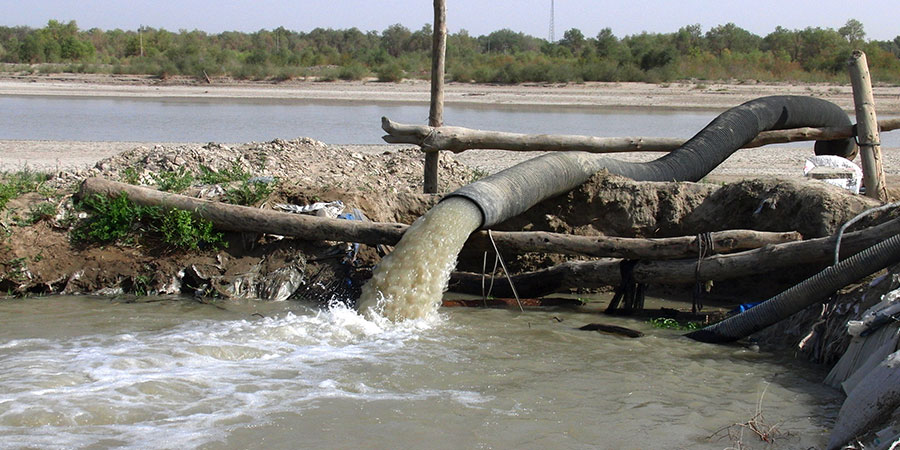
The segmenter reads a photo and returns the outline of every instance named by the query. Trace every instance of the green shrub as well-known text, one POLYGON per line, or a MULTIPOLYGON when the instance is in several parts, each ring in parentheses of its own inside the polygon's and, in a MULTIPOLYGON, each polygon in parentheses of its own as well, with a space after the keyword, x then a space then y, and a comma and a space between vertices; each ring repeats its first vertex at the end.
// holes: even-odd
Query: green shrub
POLYGON ((124 193, 112 198, 97 194, 84 199, 78 207, 94 211, 91 217, 74 228, 71 235, 73 240, 89 242, 131 242, 133 234, 142 227, 142 219, 154 213, 153 208, 145 207, 134 204, 128 197, 124 193))
POLYGON ((351 63, 340 67, 338 74, 338 78, 345 80, 361 80, 368 74, 368 70, 361 64, 357 63, 351 63))
POLYGON ((147 233, 153 232, 158 233, 162 242, 172 247, 190 250, 196 250, 204 246, 220 247, 225 245, 222 233, 214 232, 212 223, 207 220, 195 217, 191 211, 172 209, 163 212, 159 208, 136 205, 124 194, 111 198, 97 194, 83 200, 78 207, 92 210, 91 216, 73 229, 71 236, 74 241, 107 243, 112 242, 130 244, 147 233))
POLYGON ((223 234, 213 231, 213 226, 210 221, 195 217, 191 211, 175 209, 173 208, 164 213, 159 215, 157 229, 162 235, 163 242, 171 246, 182 249, 195 250, 207 245, 217 247, 224 245, 223 234))
POLYGON ((378 77, 378 81, 383 82, 399 82, 403 80, 404 71, 399 64, 395 62, 390 62, 379 66, 376 70, 376 76, 378 77))
POLYGON ((152 173, 151 176, 158 188, 162 191, 179 193, 190 187, 194 180, 193 175, 189 173, 182 167, 176 172, 172 171, 164 172, 158 174, 152 173))
POLYGON ((128 167, 123 170, 121 174, 121 178, 125 183, 135 185, 139 184, 140 180, 140 174, 136 168, 132 167, 128 167))
POLYGON ((235 181, 247 181, 251 176, 251 174, 243 169, 238 162, 233 162, 231 167, 216 171, 206 166, 200 165, 200 171, 201 173, 197 180, 204 184, 218 184, 227 183, 235 181))
POLYGON ((237 187, 226 190, 225 195, 225 201, 232 204, 249 206, 257 204, 266 198, 273 190, 273 184, 262 182, 252 181, 246 180, 237 187))

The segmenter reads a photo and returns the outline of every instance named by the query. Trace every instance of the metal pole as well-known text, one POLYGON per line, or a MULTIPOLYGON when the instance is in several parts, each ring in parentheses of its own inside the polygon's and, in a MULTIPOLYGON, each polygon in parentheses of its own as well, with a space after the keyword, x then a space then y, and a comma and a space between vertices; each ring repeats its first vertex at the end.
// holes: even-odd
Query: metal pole
MULTIPOLYGON (((434 28, 432 52, 431 97, 428 126, 437 127, 443 126, 443 93, 446 45, 446 13, 445 0, 434 0, 434 28)), ((425 152, 424 187, 424 193, 438 193, 438 168, 439 152, 435 151, 425 152)))

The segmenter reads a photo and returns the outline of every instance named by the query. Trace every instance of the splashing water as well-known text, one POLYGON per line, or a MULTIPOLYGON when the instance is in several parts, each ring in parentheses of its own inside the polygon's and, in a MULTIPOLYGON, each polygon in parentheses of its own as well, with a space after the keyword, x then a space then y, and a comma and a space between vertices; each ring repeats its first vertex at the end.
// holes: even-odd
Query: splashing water
POLYGON ((417 220, 406 232, 391 254, 384 258, 374 271, 372 279, 364 285, 359 303, 359 312, 370 317, 378 315, 394 320, 427 318, 435 315, 449 280, 450 273, 455 266, 458 253, 471 232, 480 226, 482 218, 479 208, 471 201, 461 198, 450 198, 443 201, 417 220))

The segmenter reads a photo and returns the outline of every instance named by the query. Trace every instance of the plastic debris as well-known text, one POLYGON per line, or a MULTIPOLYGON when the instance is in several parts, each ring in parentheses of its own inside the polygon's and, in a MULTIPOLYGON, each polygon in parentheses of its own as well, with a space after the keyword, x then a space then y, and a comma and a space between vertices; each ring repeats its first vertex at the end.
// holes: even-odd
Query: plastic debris
POLYGON ((334 218, 338 218, 342 213, 344 209, 344 204, 339 200, 335 201, 329 202, 317 202, 310 205, 276 204, 273 208, 297 214, 314 213, 316 216, 334 218))
POLYGON ((822 181, 845 189, 855 194, 859 194, 862 176, 862 172, 861 168, 851 161, 845 158, 833 155, 821 155, 817 156, 808 157, 803 171, 804 176, 822 181))

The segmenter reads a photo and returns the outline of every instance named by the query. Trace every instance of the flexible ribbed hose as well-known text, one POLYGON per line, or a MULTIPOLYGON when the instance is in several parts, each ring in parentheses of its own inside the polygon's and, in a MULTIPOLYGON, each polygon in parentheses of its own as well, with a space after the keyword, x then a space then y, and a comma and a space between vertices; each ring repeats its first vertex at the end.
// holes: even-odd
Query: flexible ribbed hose
MULTIPOLYGON (((483 215, 482 227, 487 228, 522 213, 542 200, 564 193, 582 184, 594 174, 603 170, 639 181, 697 181, 714 169, 734 152, 752 140, 762 131, 802 127, 823 127, 850 126, 850 119, 840 107, 828 101, 805 96, 772 96, 752 100, 722 113, 682 146, 668 154, 650 162, 634 163, 583 152, 552 153, 529 160, 463 187, 448 195, 466 197, 479 206, 483 215)), ((829 154, 852 158, 857 148, 852 139, 815 142, 815 154, 829 154)))
POLYGON ((837 264, 830 266, 813 276, 756 306, 744 312, 702 329, 687 334, 686 336, 699 341, 711 343, 732 342, 752 334, 789 317, 805 308, 826 298, 838 289, 900 261, 900 234, 890 238, 864 250, 837 264))

